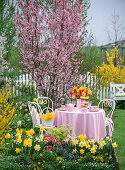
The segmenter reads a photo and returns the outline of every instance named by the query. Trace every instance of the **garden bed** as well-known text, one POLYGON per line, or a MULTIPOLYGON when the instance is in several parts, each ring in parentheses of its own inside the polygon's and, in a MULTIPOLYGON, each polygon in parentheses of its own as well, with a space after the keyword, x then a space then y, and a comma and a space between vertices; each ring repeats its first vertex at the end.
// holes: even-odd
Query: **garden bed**
POLYGON ((115 157, 115 166, 116 170, 119 170, 119 164, 116 153, 113 147, 113 153, 115 157))
MULTIPOLYGON (((82 170, 82 169, 86 170, 90 169, 95 170, 109 170, 119 169, 118 163, 117 159, 116 154, 113 148, 118 146, 115 142, 113 145, 111 141, 108 137, 104 139, 96 140, 93 139, 89 140, 85 138, 87 137, 83 135, 75 136, 73 139, 70 135, 70 128, 64 125, 60 129, 55 128, 48 130, 50 131, 45 131, 43 127, 39 129, 44 132, 42 136, 40 132, 36 133, 33 129, 28 130, 24 132, 17 127, 16 132, 12 131, 8 134, 6 134, 5 139, 5 148, 3 148, 3 152, 6 157, 8 167, 10 161, 10 167, 16 166, 20 169, 31 169, 37 168, 35 169, 56 170, 62 169, 67 170, 82 170)), ((3 165, 6 164, 2 161, 3 165)))

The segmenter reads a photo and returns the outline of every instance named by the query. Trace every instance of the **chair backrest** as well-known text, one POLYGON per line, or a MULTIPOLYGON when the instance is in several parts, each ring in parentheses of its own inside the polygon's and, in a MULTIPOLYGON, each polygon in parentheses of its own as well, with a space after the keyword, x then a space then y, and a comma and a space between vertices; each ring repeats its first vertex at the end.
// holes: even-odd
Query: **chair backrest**
POLYGON ((40 128, 40 127, 42 123, 42 116, 41 114, 40 118, 38 113, 42 114, 42 113, 40 106, 39 107, 38 103, 28 101, 28 105, 30 113, 31 113, 33 124, 33 128, 36 127, 40 128))
POLYGON ((47 97, 42 96, 38 97, 36 102, 40 105, 43 106, 41 105, 45 105, 45 106, 43 109, 41 106, 41 109, 42 113, 47 114, 45 113, 52 112, 53 112, 53 101, 48 97, 47 97))
POLYGON ((115 109, 115 101, 111 99, 104 99, 100 101, 98 105, 100 107, 105 110, 106 114, 106 117, 111 118, 112 118, 113 113, 115 109), (108 110, 107 111, 107 109, 108 109, 108 110))

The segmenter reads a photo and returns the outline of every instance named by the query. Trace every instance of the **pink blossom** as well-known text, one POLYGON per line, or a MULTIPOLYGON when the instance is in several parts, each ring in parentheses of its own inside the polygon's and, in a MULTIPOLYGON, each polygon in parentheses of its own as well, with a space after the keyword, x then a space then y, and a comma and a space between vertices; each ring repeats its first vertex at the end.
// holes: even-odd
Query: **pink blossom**
POLYGON ((51 136, 50 138, 49 136, 49 140, 53 141, 51 140, 55 139, 51 136))
POLYGON ((76 0, 73 5, 69 0, 52 0, 51 7, 53 10, 48 11, 44 6, 37 1, 32 0, 28 1, 24 0, 19 0, 18 5, 23 16, 18 15, 14 17, 14 22, 16 26, 18 36, 20 40, 19 45, 21 50, 20 55, 21 53, 23 59, 22 61, 26 71, 32 73, 32 79, 36 80, 37 87, 37 91, 44 96, 49 96, 54 102, 55 106, 59 105, 64 99, 69 97, 69 92, 76 83, 80 82, 81 78, 78 71, 79 69, 79 65, 81 62, 81 58, 76 57, 76 53, 82 48, 84 37, 86 32, 85 27, 86 26, 85 17, 83 11, 83 4, 78 0, 76 0), (78 36, 80 32, 81 36, 78 36))
POLYGON ((57 141, 58 140, 54 139, 53 138, 52 143, 56 143, 57 141))
POLYGON ((49 144, 47 147, 47 150, 51 150, 52 148, 51 144, 50 146, 49 144))
POLYGON ((48 134, 44 134, 45 137, 49 137, 49 135, 48 134))

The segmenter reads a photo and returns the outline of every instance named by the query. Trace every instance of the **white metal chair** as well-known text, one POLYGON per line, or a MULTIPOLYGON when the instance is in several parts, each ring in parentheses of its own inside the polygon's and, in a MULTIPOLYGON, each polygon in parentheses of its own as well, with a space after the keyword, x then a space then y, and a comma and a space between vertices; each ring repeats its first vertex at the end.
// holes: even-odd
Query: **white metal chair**
POLYGON ((40 128, 42 125, 42 113, 41 108, 37 103, 28 101, 28 105, 30 113, 31 113, 33 124, 33 129, 36 127, 40 128), (39 118, 39 114, 38 114, 39 112, 41 116, 39 118))
POLYGON ((98 107, 100 107, 105 110, 106 116, 106 126, 108 126, 108 136, 111 137, 112 135, 112 133, 114 129, 114 124, 112 120, 112 116, 115 109, 115 101, 111 99, 104 99, 100 101, 98 105, 98 107))
POLYGON ((98 107, 100 107, 105 110, 106 113, 106 117, 111 118, 112 119, 112 116, 115 109, 115 101, 113 99, 104 99, 99 102, 98 107), (106 110, 105 108, 107 108, 106 110), (107 110, 108 109, 108 110, 107 110), (107 113, 108 112, 108 113, 107 113))
MULTIPOLYGON (((39 104, 37 103, 28 101, 28 105, 30 113, 31 113, 33 124, 33 130, 35 127, 40 128, 42 125, 43 127, 42 120, 42 114, 43 114, 46 109, 47 111, 45 112, 49 112, 50 110, 52 111, 54 110, 51 110, 52 109, 48 107, 43 109, 43 111, 41 108, 39 104), (40 113, 40 118, 39 116, 40 113)), ((55 126, 50 127, 52 126, 48 127, 44 126, 45 129, 49 129, 54 127, 55 126)))
POLYGON ((54 111, 53 108, 53 101, 48 97, 41 96, 39 97, 38 97, 36 102, 38 103, 36 104, 42 105, 40 106, 44 105, 46 106, 42 109, 41 107, 41 113, 47 114, 45 113, 53 112, 54 111))

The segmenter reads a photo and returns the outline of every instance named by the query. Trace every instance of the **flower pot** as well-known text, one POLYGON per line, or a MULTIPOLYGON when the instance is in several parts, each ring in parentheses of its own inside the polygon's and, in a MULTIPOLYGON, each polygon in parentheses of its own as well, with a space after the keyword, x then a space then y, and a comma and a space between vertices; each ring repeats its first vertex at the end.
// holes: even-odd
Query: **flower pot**
POLYGON ((53 126, 54 122, 54 119, 48 119, 50 120, 45 120, 42 122, 43 126, 48 127, 49 127, 53 126))

